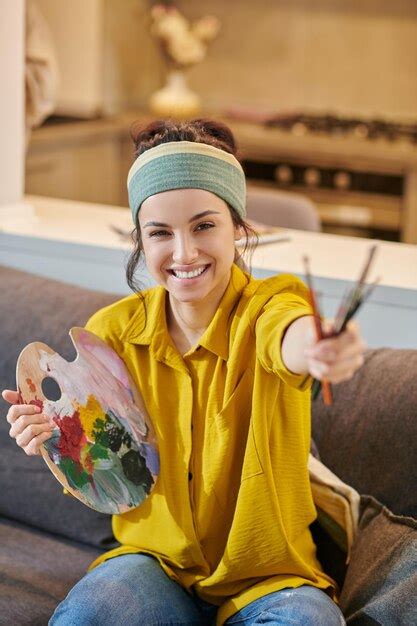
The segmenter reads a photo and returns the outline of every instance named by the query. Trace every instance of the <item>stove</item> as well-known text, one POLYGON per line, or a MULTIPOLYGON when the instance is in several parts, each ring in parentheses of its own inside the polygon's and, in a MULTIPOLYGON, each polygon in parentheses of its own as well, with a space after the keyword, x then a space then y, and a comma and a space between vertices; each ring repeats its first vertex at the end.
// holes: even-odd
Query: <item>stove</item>
POLYGON ((262 186, 301 193, 309 197, 317 207, 325 232, 353 235, 411 243, 417 243, 417 121, 398 121, 374 117, 346 116, 329 112, 321 114, 301 111, 262 111, 246 107, 235 107, 222 112, 222 116, 236 136, 241 160, 249 185, 262 186))
POLYGON ((344 117, 332 114, 323 115, 298 113, 271 115, 263 121, 265 125, 288 131, 298 136, 302 136, 308 133, 316 133, 336 136, 345 135, 351 135, 361 139, 373 140, 378 139, 385 139, 391 142, 401 139, 405 139, 413 144, 417 144, 417 123, 400 123, 377 118, 371 119, 365 119, 357 117, 344 117))

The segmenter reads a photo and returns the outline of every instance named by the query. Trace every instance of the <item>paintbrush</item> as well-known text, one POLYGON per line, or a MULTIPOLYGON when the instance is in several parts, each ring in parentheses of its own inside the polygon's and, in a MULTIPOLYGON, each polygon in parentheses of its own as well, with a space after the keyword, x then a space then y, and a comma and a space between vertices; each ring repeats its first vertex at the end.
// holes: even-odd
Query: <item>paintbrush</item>
POLYGON ((354 307, 357 300, 360 300, 363 290, 363 286, 370 269, 377 247, 375 244, 369 251, 368 257, 363 270, 355 286, 344 297, 336 315, 334 327, 335 329, 335 334, 339 334, 346 326, 347 321, 346 318, 349 313, 350 309, 354 307))
MULTIPOLYGON (((307 256, 304 256, 303 259, 305 268, 305 272, 313 314, 316 332, 316 336, 318 341, 324 338, 323 328, 321 322, 321 317, 318 303, 313 285, 312 279, 309 268, 309 260, 307 256)), ((326 380, 324 378, 322 382, 323 386, 323 398, 326 405, 332 405, 332 395, 330 383, 326 380)))
MULTIPOLYGON (((342 302, 336 315, 334 327, 334 332, 330 336, 336 336, 345 330, 350 319, 352 319, 362 305, 368 298, 380 280, 379 276, 364 292, 364 283, 369 272, 377 247, 375 244, 370 250, 368 257, 363 270, 355 286, 343 297, 342 302)), ((317 398, 321 388, 321 382, 318 380, 314 380, 312 386, 312 400, 317 398)))

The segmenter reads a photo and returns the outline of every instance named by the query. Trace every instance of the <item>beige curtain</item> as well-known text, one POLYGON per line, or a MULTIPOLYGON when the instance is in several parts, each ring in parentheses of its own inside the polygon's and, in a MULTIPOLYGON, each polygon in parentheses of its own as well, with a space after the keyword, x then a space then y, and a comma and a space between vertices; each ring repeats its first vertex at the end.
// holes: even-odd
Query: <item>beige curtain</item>
POLYGON ((35 1, 36 0, 26 0, 25 61, 25 99, 26 150, 30 137, 31 130, 39 125, 54 111, 59 83, 59 71, 53 39, 48 26, 35 1))

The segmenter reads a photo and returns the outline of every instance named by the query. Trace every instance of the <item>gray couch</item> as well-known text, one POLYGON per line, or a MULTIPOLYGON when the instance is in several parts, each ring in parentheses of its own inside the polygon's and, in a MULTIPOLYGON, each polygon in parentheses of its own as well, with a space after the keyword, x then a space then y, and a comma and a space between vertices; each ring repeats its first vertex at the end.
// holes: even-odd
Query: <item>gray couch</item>
MULTIPOLYGON (((334 387, 335 400, 333 407, 325 407, 319 398, 313 405, 313 435, 321 460, 343 480, 356 488, 362 494, 360 526, 351 561, 346 568, 344 552, 316 522, 311 526, 323 566, 341 585, 340 604, 348 623, 357 625, 382 624, 388 626, 417 624, 417 419, 417 351, 380 349, 368 351, 365 365, 352 380, 334 387)), ((110 516, 95 512, 71 497, 63 495, 61 485, 55 480, 41 457, 27 457, 7 434, 10 427, 5 418, 8 404, 1 400, 0 441, 0 624, 45 625, 56 606, 69 590, 84 574, 89 563, 101 552, 118 545, 112 534, 110 516)), ((73 326, 83 325, 90 314, 120 296, 90 291, 3 267, 0 271, 2 295, 0 308, 2 324, 0 332, 2 352, 0 387, 14 389, 17 356, 25 345, 35 340, 44 341, 67 359, 75 357, 67 331, 73 326)))

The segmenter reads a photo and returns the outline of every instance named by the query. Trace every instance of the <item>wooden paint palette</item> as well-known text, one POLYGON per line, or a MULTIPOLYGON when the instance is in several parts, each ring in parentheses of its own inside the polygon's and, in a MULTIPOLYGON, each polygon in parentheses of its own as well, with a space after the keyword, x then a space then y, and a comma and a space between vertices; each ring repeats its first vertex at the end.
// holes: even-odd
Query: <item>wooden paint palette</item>
POLYGON ((123 361, 111 347, 94 334, 80 327, 72 327, 69 333, 77 353, 75 360, 69 363, 44 343, 34 342, 25 347, 20 354, 17 363, 17 385, 22 403, 37 405, 56 424, 51 436, 40 448, 41 454, 53 474, 68 491, 86 505, 100 512, 118 514, 139 506, 152 491, 159 472, 159 457, 155 433, 141 397, 123 361), (52 379, 59 385, 60 398, 53 400, 45 396, 46 379, 52 379))

